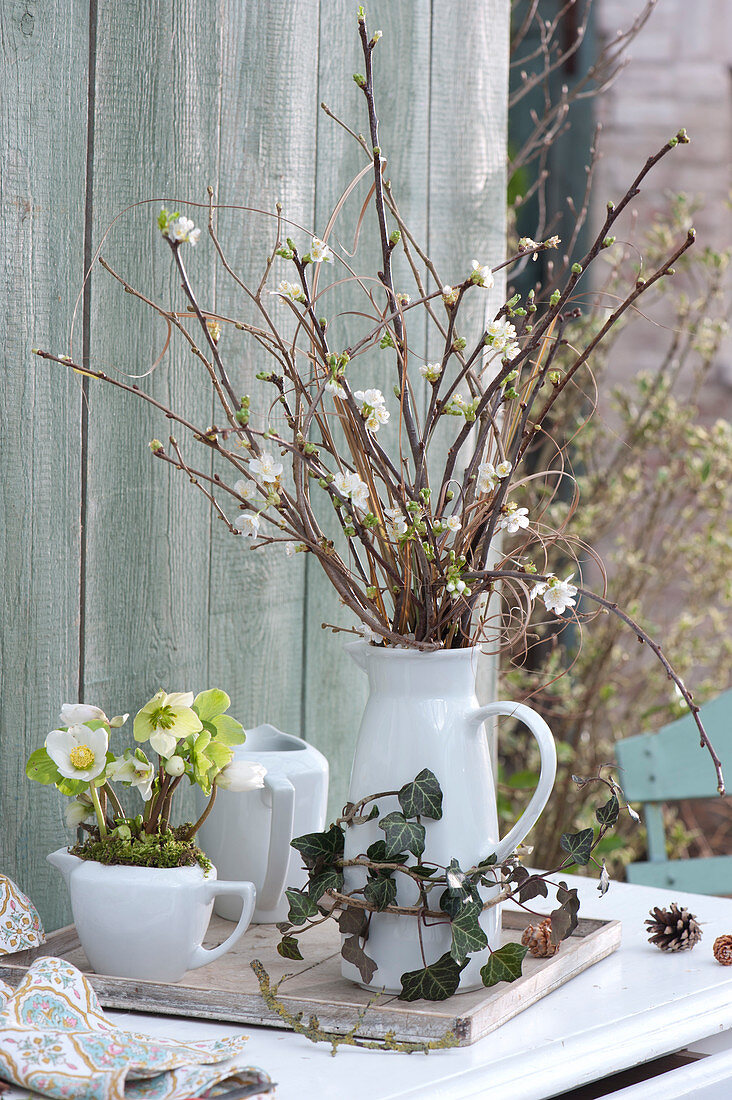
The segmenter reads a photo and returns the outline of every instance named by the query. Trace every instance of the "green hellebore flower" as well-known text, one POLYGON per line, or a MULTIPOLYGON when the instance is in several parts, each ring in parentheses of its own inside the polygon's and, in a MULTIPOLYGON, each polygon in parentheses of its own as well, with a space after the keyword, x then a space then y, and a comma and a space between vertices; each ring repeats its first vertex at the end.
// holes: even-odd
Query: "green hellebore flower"
POLYGON ((194 698, 192 692, 166 694, 162 689, 136 714, 132 731, 137 742, 149 741, 152 748, 162 757, 166 759, 174 754, 178 739, 202 730, 202 723, 199 717, 191 708, 194 698))

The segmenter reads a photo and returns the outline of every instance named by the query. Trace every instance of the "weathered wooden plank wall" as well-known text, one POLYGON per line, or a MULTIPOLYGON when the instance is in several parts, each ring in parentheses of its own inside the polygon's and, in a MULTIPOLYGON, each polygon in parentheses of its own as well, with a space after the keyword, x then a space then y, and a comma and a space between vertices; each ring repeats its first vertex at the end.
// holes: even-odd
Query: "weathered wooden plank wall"
MULTIPOLYGON (((0 720, 0 865, 37 900, 50 928, 67 919, 65 898, 42 857, 65 838, 59 799, 24 780, 23 761, 54 721, 60 701, 82 697, 115 711, 136 708, 157 688, 225 686, 244 725, 267 720, 316 742, 333 762, 332 806, 341 805, 365 686, 336 639, 319 628, 340 610, 313 563, 247 551, 210 518, 204 500, 148 454, 148 439, 167 436, 166 421, 122 394, 80 381, 31 358, 31 345, 68 350, 71 310, 89 260, 115 214, 138 199, 205 201, 209 183, 221 204, 272 207, 279 199, 289 219, 320 234, 344 186, 362 165, 361 154, 345 133, 317 110, 321 99, 363 130, 363 101, 350 76, 360 68, 351 0, 298 0, 290 4, 169 0, 150 6, 107 0, 25 4, 11 1, 2 7, 2 193, 9 231, 4 234, 5 408, 14 410, 15 431, 3 428, 0 539, 2 565, 0 720)), ((503 248, 508 0, 416 0, 408 5, 375 0, 368 11, 371 27, 384 29, 379 58, 384 145, 402 212, 449 278, 459 278, 474 256, 497 259, 503 248)), ((97 267, 77 315, 73 349, 103 369, 139 376, 149 369, 163 343, 166 328, 97 267)), ((162 305, 186 308, 168 256, 151 229, 160 201, 126 212, 103 243, 102 253, 113 267, 162 305)), ((255 276, 273 236, 265 217, 221 209, 218 228, 234 266, 246 279, 255 276)), ((189 355, 179 350, 141 384, 206 421, 208 396, 189 355)), ((214 269, 212 248, 204 242, 186 257, 203 302, 241 316, 242 301, 214 269)), ((256 397, 261 358, 244 342, 234 352, 241 390, 256 397)), ((392 390, 386 361, 370 361, 368 383, 392 390)), ((355 203, 339 222, 338 238, 349 247, 355 203)), ((359 270, 377 270, 364 237, 355 262, 359 270)), ((348 292, 337 287, 327 299, 329 317, 343 308, 348 292)), ((187 211, 205 226, 205 211, 187 211)), ((348 320, 337 322, 347 340, 348 320)))

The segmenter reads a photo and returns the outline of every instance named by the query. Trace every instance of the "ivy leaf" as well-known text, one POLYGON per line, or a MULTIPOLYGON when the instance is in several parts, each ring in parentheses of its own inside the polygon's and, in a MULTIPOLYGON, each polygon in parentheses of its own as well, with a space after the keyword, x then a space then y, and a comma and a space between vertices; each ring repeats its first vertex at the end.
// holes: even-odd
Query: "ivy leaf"
POLYGON ((500 982, 512 982, 521 976, 523 960, 528 951, 528 947, 515 943, 508 943, 498 950, 492 953, 487 963, 482 967, 480 971, 484 986, 488 988, 500 982))
POLYGON ((340 892, 343 888, 344 878, 342 872, 335 869, 331 868, 311 878, 308 887, 308 895, 317 903, 329 889, 340 892))
POLYGON ((306 894, 294 888, 290 888, 285 891, 289 906, 288 920, 291 924, 296 926, 304 924, 309 917, 318 916, 319 912, 316 904, 314 900, 306 894))
POLYGON ((278 922, 276 925, 277 930, 283 935, 290 931, 291 926, 289 922, 284 921, 282 922, 278 922))
POLYGON ((409 1001, 421 999, 432 1001, 445 1000, 454 994, 458 987, 461 973, 468 962, 456 963, 450 953, 446 953, 434 963, 422 969, 401 974, 402 989, 398 999, 409 1001))
POLYGON ((367 883, 364 889, 364 898, 373 905, 380 911, 384 909, 389 905, 393 903, 396 897, 397 889, 397 885, 393 878, 386 875, 379 875, 367 883))
POLYGON ((303 957, 300 951, 297 938, 286 936, 277 944, 277 951, 283 958, 291 960, 303 961, 303 957))
POLYGON ((351 935, 362 936, 364 933, 368 924, 366 911, 355 906, 351 906, 341 911, 338 921, 340 932, 346 935, 351 935))
POLYGON ((443 794, 436 776, 428 769, 423 769, 412 782, 405 784, 398 793, 398 799, 406 818, 422 816, 435 820, 441 819, 443 794))
POLYGON ((557 887, 556 896, 559 906, 550 914, 551 924, 551 942, 556 945, 571 935, 578 925, 578 913, 580 905, 576 889, 568 889, 566 882, 561 881, 557 887))
POLYGON ((532 875, 523 867, 519 865, 510 874, 509 879, 515 882, 519 888, 518 894, 520 903, 524 903, 538 896, 548 897, 548 888, 544 879, 536 875, 532 875))
POLYGON ((562 834, 560 841, 560 845, 563 850, 569 853, 569 854, 577 865, 586 865, 590 858, 594 836, 594 830, 590 827, 577 833, 571 834, 562 834))
POLYGON ((395 855, 405 850, 412 853, 418 858, 425 850, 425 827, 416 822, 408 821, 404 815, 395 811, 381 819, 378 827, 385 831, 386 856, 387 860, 392 860, 395 855))
MULTIPOLYGON (((377 840, 367 848, 366 855, 369 860, 374 863, 394 863, 405 864, 408 858, 408 853, 397 852, 394 856, 387 858, 387 848, 385 840, 377 840)), ((370 874, 378 874, 378 871, 371 871, 370 874)))
POLYGON ((466 894, 462 896, 458 895, 452 895, 448 888, 443 892, 440 898, 439 903, 440 908, 453 920, 462 909, 467 905, 479 903, 482 908, 482 900, 476 886, 471 883, 466 894))
POLYGON ((446 870, 446 880, 448 890, 451 896, 458 897, 464 897, 467 895, 466 880, 466 876, 460 867, 457 860, 452 858, 446 870))
POLYGON ((291 846, 300 852, 306 867, 311 870, 317 870, 336 861, 338 857, 342 855, 344 848, 344 833, 337 825, 331 825, 328 831, 307 834, 291 840, 291 846))
POLYGON ((415 865, 410 868, 411 873, 423 879, 428 879, 439 873, 439 868, 431 868, 421 865, 415 865))
POLYGON ((596 819, 601 826, 611 827, 615 825, 618 819, 619 813, 619 800, 614 792, 608 802, 596 810, 596 819))
POLYGON ((487 936, 478 922, 482 911, 482 903, 471 902, 460 909, 451 922, 452 940, 450 954, 457 963, 461 963, 469 953, 478 951, 486 947, 488 943, 487 936))
POLYGON ((344 940, 341 950, 341 954, 344 959, 358 968, 362 981, 367 984, 372 980, 374 974, 378 968, 376 963, 369 957, 365 953, 359 942, 358 936, 354 935, 344 940))

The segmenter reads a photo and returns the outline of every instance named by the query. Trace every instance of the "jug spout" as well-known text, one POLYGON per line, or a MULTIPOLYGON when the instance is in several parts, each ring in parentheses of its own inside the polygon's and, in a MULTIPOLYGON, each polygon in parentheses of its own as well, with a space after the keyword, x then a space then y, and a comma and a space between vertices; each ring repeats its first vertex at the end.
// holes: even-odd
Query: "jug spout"
POLYGON ((79 858, 75 856, 66 848, 61 848, 47 855, 46 860, 61 873, 67 885, 72 871, 79 862, 79 858))
POLYGON ((360 641, 348 642, 344 647, 345 650, 362 671, 367 672, 368 641, 360 641))

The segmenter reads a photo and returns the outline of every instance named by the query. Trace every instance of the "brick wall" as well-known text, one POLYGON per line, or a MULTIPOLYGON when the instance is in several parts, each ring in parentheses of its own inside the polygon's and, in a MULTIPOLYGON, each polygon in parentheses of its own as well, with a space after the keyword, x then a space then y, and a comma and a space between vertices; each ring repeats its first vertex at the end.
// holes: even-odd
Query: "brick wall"
MULTIPOLYGON (((655 169, 635 206, 645 214, 662 206, 664 190, 683 191, 702 198, 705 206, 693 217, 700 247, 707 245, 718 248, 732 245, 732 211, 728 206, 732 181, 732 1, 722 0, 661 0, 629 50, 631 61, 614 85, 597 100, 598 119, 603 125, 601 148, 603 156, 596 178, 597 220, 603 216, 605 201, 621 196, 645 158, 681 127, 686 127, 693 143, 673 153, 655 169)), ((732 340, 728 337, 720 350, 710 382, 703 397, 704 415, 712 420, 721 415, 732 417, 732 340)), ((623 355, 623 370, 631 374, 639 367, 651 369, 664 343, 664 334, 650 325, 635 325, 632 334, 632 354, 623 355)), ((596 0, 597 30, 601 42, 612 38, 619 27, 627 26, 644 5, 643 0, 596 0)), ((732 300, 732 277, 728 283, 727 304, 732 300)), ((669 324, 656 310, 655 317, 669 324)), ((630 353, 628 339, 623 348, 630 353)))

